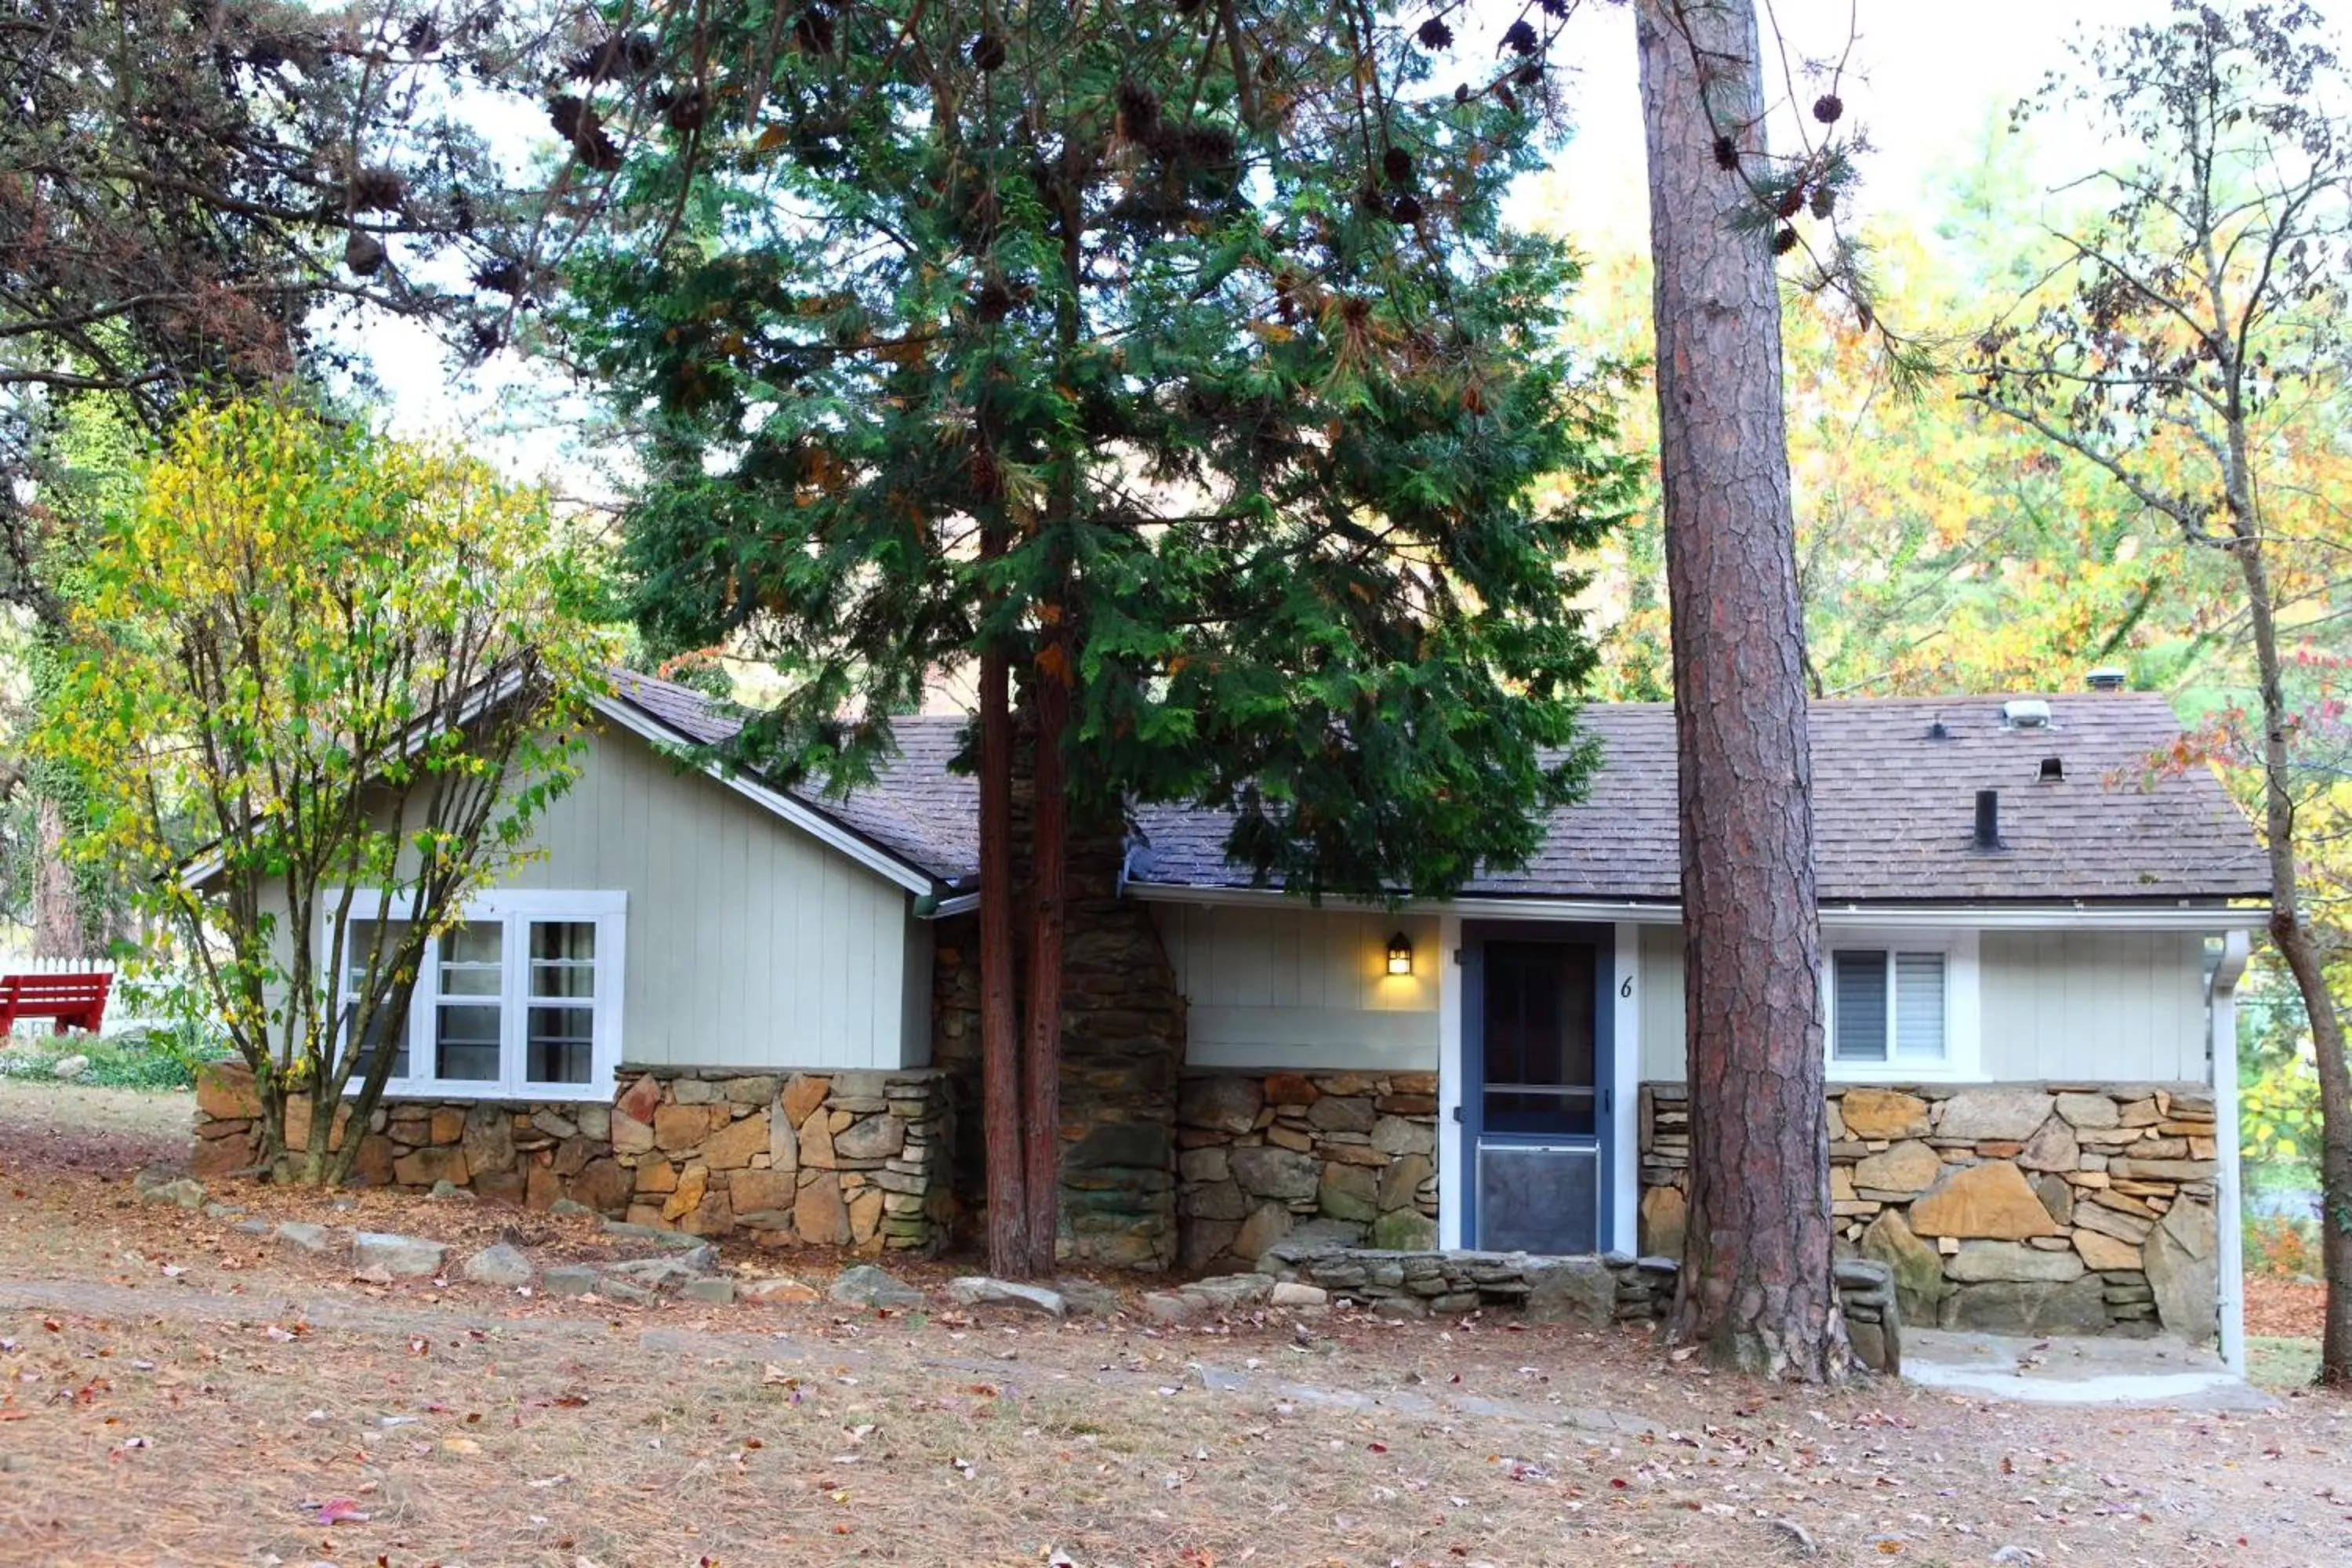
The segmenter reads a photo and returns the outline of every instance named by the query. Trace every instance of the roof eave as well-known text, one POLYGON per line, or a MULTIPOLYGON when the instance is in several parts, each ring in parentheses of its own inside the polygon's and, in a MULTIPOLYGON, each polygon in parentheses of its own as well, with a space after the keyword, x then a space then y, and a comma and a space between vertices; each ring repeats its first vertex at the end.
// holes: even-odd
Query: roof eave
MULTIPOLYGON (((2175 899, 1911 901, 1826 900, 1821 907, 1822 922, 1829 929, 1963 927, 2029 930, 2075 929, 2169 931, 2205 933, 2261 928, 2268 920, 2266 895, 2262 904, 2217 901, 2240 896, 2226 893, 2206 901, 2175 899)), ((1683 918, 1679 900, 1657 898, 1635 899, 1535 895, 1508 897, 1465 894, 1450 900, 1410 901, 1406 907, 1417 913, 1504 919, 1678 925, 1683 918)), ((1127 884, 1128 894, 1142 901, 1235 907, 1307 907, 1303 900, 1278 889, 1134 880, 1127 884)), ((1348 909, 1381 909, 1366 901, 1332 899, 1328 903, 1348 909)))

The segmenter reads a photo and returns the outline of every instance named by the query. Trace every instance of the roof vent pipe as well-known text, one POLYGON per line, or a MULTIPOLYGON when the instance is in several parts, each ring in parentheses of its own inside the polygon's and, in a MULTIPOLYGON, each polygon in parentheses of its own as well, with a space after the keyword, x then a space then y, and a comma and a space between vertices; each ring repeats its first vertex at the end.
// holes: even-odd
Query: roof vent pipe
POLYGON ((2122 668, 2102 667, 2087 671, 2086 681, 2091 691, 2105 693, 2119 692, 2126 688, 2126 673, 2122 668))
POLYGON ((2002 847, 1999 829, 1999 792, 1995 789, 1981 789, 1977 792, 1975 810, 1974 847, 1979 850, 1997 850, 2002 847))

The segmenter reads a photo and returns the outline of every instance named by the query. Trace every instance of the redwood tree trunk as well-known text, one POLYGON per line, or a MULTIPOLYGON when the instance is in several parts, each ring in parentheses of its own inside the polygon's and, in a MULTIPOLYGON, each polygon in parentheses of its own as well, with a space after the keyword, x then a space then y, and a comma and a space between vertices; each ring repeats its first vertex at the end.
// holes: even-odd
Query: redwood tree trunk
POLYGON ((986 652, 980 660, 980 946, 983 1117, 989 1268, 993 1274, 1014 1277, 1027 1272, 1029 1244, 1023 1154, 1020 1048, 1014 983, 1012 798, 1013 731, 1009 690, 1009 662, 1002 652, 986 652))
POLYGON ((1069 803, 1063 750, 1070 707, 1067 642, 1056 636, 1040 649, 1034 694, 1035 728, 1031 851, 1034 884, 1023 1070, 1024 1119, 1023 1142, 1031 1277, 1047 1277, 1054 1270, 1059 1228, 1059 1086, 1069 803))
POLYGON ((1778 289, 1769 228, 1741 219, 1750 196, 1738 173, 1721 166, 1718 138, 1747 160, 1763 156, 1759 37, 1751 0, 1639 0, 1637 20, 1651 194, 1658 396, 1678 752, 1692 1158, 1687 1239, 1671 1329, 1675 1339, 1706 1344, 1718 1362, 1770 1375, 1822 1381, 1843 1374, 1850 1359, 1832 1279, 1820 966, 1800 604, 1784 430, 1778 289))
POLYGON ((68 834, 63 811, 54 798, 36 795, 35 812, 39 857, 32 890, 32 955, 37 958, 65 959, 83 957, 87 946, 80 895, 67 853, 68 834))

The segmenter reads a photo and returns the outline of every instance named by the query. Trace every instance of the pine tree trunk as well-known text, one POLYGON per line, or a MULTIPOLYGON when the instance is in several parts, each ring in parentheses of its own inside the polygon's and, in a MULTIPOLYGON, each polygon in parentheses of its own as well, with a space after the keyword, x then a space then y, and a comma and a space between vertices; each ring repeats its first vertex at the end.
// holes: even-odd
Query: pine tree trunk
POLYGON ((1009 693, 1009 662, 1003 653, 986 652, 980 660, 980 952, 982 999, 982 1114, 985 1142, 988 1256, 991 1273, 1015 1278, 1028 1272, 1029 1247, 1023 1148, 1020 1050, 1014 978, 1012 783, 1013 738, 1009 693))
POLYGON ((1070 708, 1066 641, 1057 637, 1041 648, 1034 691, 1035 729, 1031 843, 1033 897, 1023 1072, 1024 1111, 1024 1146, 1031 1278, 1048 1278, 1054 1271, 1059 1227, 1059 1096, 1069 806, 1063 748, 1070 708))
POLYGON ((1639 0, 1637 21, 1651 192, 1658 395, 1679 765, 1692 1179, 1685 1253, 1671 1326, 1675 1340, 1706 1344, 1718 1362, 1765 1374, 1822 1381, 1842 1375, 1850 1361, 1832 1279, 1820 973, 1802 647, 1784 427, 1778 289, 1769 228, 1741 221, 1747 186, 1717 160, 1718 137, 1750 160, 1762 157, 1760 55, 1751 0, 1639 0))

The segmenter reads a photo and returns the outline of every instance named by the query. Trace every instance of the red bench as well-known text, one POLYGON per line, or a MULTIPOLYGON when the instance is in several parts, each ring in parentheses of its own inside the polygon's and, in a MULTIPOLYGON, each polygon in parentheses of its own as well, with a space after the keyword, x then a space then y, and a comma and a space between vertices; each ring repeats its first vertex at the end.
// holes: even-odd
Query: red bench
POLYGON ((12 974, 0 978, 0 1034, 10 1032, 20 1018, 48 1018, 56 1020, 54 1033, 62 1035, 74 1026, 94 1034, 100 1032, 112 978, 108 973, 12 974))

